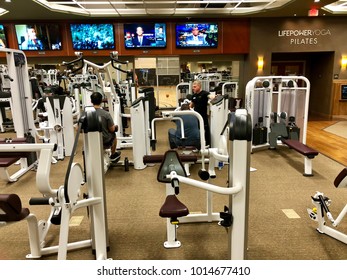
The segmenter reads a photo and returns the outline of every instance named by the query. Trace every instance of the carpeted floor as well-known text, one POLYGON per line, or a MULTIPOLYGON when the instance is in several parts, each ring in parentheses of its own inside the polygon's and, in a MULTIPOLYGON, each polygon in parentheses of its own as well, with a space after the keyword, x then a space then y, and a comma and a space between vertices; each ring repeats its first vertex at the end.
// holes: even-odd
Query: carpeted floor
MULTIPOLYGON (((307 208, 312 208, 311 197, 317 190, 323 192, 332 200, 331 211, 335 218, 346 203, 347 189, 336 189, 333 185, 334 179, 344 166, 320 154, 313 161, 314 177, 303 177, 304 160, 302 156, 294 151, 281 146, 276 150, 267 150, 255 152, 251 155, 251 166, 257 170, 250 173, 250 199, 247 259, 255 260, 347 260, 347 249, 346 245, 328 236, 319 234, 316 230, 316 224, 308 218, 307 208), (294 218, 286 215, 288 209, 298 215, 294 218)), ((166 220, 158 216, 159 210, 165 199, 165 185, 156 181, 159 164, 135 171, 131 166, 128 172, 124 172, 124 166, 117 166, 109 170, 105 176, 107 207, 109 246, 108 257, 117 260, 223 260, 228 258, 226 229, 214 223, 181 224, 178 229, 178 239, 183 243, 180 249, 165 249, 162 244, 166 239, 166 220)), ((30 251, 26 221, 22 221, 0 228, 0 259, 23 260, 30 251)), ((14 183, 0 182, 0 193, 16 193, 21 197, 24 207, 28 207, 40 219, 46 219, 49 213, 49 206, 29 206, 28 201, 31 197, 40 195, 35 184, 35 172, 31 171, 14 183)), ((181 185, 179 199, 188 206, 190 212, 206 212, 206 191, 183 185, 181 185)), ((89 225, 87 209, 81 209, 74 214, 83 220, 79 226, 70 227, 70 241, 89 239, 89 225)), ((52 187, 59 187, 63 182, 68 162, 68 158, 52 166, 50 180, 52 187)), ((158 148, 154 154, 162 154, 167 148, 167 124, 158 122, 158 148)), ((86 260, 95 259, 90 248, 68 252, 68 259, 86 260)), ((227 165, 221 170, 217 170, 217 178, 211 182, 221 186, 227 186, 227 165)), ((222 211, 228 200, 226 196, 213 195, 214 212, 222 211)), ((47 245, 57 244, 59 231, 59 227, 54 227, 47 237, 47 245)), ((197 164, 191 167, 191 178, 196 178, 200 166, 197 164)), ((132 150, 122 150, 122 160, 127 155, 132 160, 132 150)), ((338 230, 347 233, 347 224, 344 220, 338 230)), ((81 149, 76 153, 76 161, 81 161, 81 149)), ((42 257, 43 260, 56 259, 56 255, 42 257)))
POLYGON ((336 135, 347 139, 347 121, 339 121, 334 124, 324 129, 325 131, 336 135))

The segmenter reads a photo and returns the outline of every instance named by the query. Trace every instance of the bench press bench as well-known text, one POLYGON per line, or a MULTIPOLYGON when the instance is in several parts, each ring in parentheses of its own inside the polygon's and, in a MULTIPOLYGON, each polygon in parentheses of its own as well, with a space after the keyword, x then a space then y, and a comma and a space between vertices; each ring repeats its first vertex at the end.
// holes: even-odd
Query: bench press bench
MULTIPOLYGON (((13 182, 17 181, 19 177, 25 174, 25 173, 33 168, 35 164, 35 160, 32 159, 33 155, 33 152, 13 152, 9 150, 8 152, 0 152, 0 177, 4 180, 9 182, 13 182), (10 175, 8 169, 9 167, 18 162, 20 162, 21 168, 14 173, 15 174, 10 175)), ((27 144, 26 138, 0 138, 0 144, 27 144)))
POLYGON ((282 143, 288 146, 289 148, 293 149, 301 154, 305 156, 304 163, 305 166, 303 175, 306 176, 313 176, 312 167, 312 161, 319 153, 319 152, 311 148, 299 141, 298 140, 281 138, 282 143))

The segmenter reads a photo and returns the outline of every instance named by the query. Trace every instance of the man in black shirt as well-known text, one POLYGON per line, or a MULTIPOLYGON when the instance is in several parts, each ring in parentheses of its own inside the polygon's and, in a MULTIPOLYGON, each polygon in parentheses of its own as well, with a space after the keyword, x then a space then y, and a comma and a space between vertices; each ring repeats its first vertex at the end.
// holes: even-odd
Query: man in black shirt
POLYGON ((194 81, 192 86, 193 92, 194 93, 192 97, 191 104, 191 108, 192 108, 202 116, 204 123, 205 135, 205 139, 206 145, 210 145, 210 133, 208 115, 208 107, 209 95, 210 93, 204 90, 202 90, 200 81, 194 81))

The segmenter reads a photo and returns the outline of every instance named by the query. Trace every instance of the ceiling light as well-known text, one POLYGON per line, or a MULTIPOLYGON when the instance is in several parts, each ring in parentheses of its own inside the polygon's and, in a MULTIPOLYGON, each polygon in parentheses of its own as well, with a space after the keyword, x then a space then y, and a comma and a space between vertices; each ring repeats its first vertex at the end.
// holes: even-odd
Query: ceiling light
POLYGON ((9 11, 2 8, 0 8, 0 16, 1 16, 9 12, 9 11))

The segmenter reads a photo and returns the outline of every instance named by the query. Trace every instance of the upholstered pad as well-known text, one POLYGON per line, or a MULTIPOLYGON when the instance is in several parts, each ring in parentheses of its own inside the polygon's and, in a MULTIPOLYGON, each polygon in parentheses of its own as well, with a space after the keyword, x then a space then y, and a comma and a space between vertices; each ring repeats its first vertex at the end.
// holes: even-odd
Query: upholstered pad
POLYGON ((22 208, 22 206, 20 198, 15 194, 0 194, 0 221, 10 222, 11 221, 19 221, 27 217, 30 213, 29 209, 27 208, 22 208))
POLYGON ((344 168, 338 175, 335 179, 334 182, 334 184, 336 188, 347 187, 347 168, 344 168))
POLYGON ((175 195, 168 195, 164 203, 161 208, 159 213, 160 217, 170 218, 174 218, 186 216, 190 213, 188 209, 184 204, 179 201, 175 195))
POLYGON ((309 147, 297 140, 289 139, 281 139, 284 144, 285 144, 291 148, 295 149, 298 152, 307 157, 312 158, 318 155, 319 153, 319 152, 309 147))

